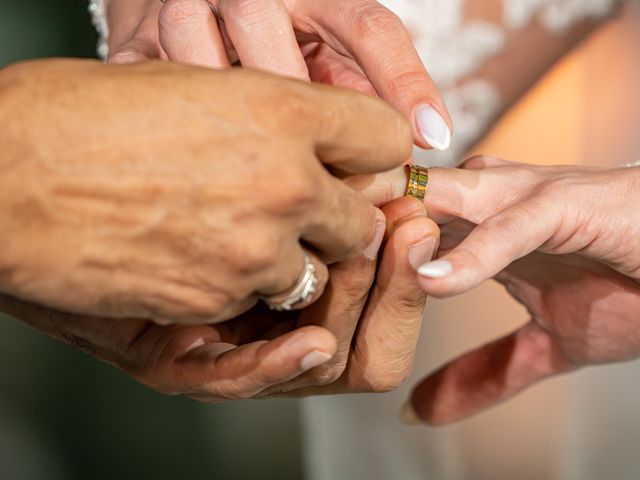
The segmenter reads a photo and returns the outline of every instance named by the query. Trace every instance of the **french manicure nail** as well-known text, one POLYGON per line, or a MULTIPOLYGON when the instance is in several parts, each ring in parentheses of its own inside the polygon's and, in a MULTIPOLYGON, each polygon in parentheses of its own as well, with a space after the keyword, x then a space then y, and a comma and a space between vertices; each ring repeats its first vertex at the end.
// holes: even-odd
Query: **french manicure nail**
POLYGON ((409 400, 402 407, 399 415, 400 421, 406 425, 414 426, 415 425, 419 425, 421 422, 414 409, 410 400, 409 400))
POLYGON ((434 279, 438 279, 443 278, 450 274, 453 270, 453 266, 450 262, 442 260, 437 260, 432 262, 424 264, 418 268, 418 274, 422 276, 434 279))
POLYGON ((363 252, 363 255, 370 260, 375 260, 377 257, 385 234, 386 228, 386 220, 383 216, 383 218, 378 220, 376 224, 376 229, 373 241, 371 243, 363 252))
POLYGON ((303 371, 307 371, 317 366, 321 365, 325 363, 333 357, 329 354, 318 351, 312 351, 306 355, 302 360, 300 366, 303 371))
POLYGON ((438 150, 446 150, 450 147, 451 141, 451 132, 447 124, 442 116, 435 108, 430 105, 425 105, 418 108, 416 112, 417 123, 421 134, 426 142, 434 148, 438 150))
POLYGON ((438 241, 434 238, 428 238, 415 245, 411 246, 409 250, 408 257, 409 262, 413 268, 417 270, 419 267, 432 260, 434 256, 438 241))

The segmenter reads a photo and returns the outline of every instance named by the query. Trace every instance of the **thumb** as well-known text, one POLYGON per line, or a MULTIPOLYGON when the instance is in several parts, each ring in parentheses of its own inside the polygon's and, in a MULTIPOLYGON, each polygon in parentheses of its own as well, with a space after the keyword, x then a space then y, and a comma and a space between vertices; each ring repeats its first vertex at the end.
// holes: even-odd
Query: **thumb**
POLYGON ((149 56, 135 47, 131 45, 125 45, 122 49, 109 53, 108 60, 107 58, 108 63, 117 64, 130 64, 137 63, 154 58, 149 56))
POLYGON ((551 376, 570 371, 576 368, 558 349, 552 338, 534 323, 530 323, 514 333, 468 353, 446 365, 417 385, 402 412, 402 419, 407 423, 416 423, 422 421, 434 425, 442 425, 461 420, 504 401, 537 382, 551 376))

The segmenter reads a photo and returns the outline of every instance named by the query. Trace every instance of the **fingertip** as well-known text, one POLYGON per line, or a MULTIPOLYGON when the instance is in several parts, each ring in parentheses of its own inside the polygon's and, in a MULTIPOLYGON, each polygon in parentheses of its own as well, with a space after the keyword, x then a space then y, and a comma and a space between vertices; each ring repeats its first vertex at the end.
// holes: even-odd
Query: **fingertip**
POLYGON ((418 107, 415 112, 415 117, 417 132, 419 135, 418 139, 434 149, 442 151, 449 149, 452 139, 452 128, 448 115, 445 116, 440 110, 430 104, 425 104, 418 107))
POLYGON ((113 64, 124 65, 136 63, 141 62, 147 60, 147 57, 141 52, 135 49, 131 48, 127 48, 122 50, 116 51, 109 55, 107 62, 113 64))
POLYGON ((330 331, 325 328, 317 326, 305 326, 297 329, 289 334, 290 338, 286 339, 279 347, 283 350, 298 351, 297 355, 302 359, 307 355, 314 352, 328 355, 329 360, 336 352, 338 347, 336 337, 330 331))

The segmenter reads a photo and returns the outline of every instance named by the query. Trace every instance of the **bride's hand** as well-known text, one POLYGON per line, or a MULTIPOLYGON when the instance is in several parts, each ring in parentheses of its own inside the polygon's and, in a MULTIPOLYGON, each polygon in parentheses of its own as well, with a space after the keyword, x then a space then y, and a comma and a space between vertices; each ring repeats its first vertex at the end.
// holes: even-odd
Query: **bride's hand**
POLYGON ((640 196, 640 168, 625 168, 609 169, 572 166, 540 167, 515 163, 488 157, 477 157, 467 162, 464 170, 433 169, 426 201, 430 215, 442 224, 450 220, 463 220, 478 226, 457 247, 433 263, 421 268, 421 283, 429 294, 442 297, 461 293, 494 276, 514 261, 534 251, 553 254, 576 254, 608 265, 623 275, 640 281, 640 222, 636 211, 640 196))
POLYGON ((426 218, 423 205, 411 199, 400 199, 383 208, 389 220, 386 244, 376 279, 376 261, 364 257, 333 267, 330 286, 317 304, 300 313, 290 314, 275 313, 258 307, 236 319, 221 324, 204 326, 159 326, 149 321, 137 319, 115 319, 80 316, 51 310, 0 295, 0 310, 26 322, 46 333, 121 369, 143 384, 166 394, 184 394, 200 401, 213 402, 278 394, 301 395, 363 391, 387 391, 399 385, 409 373, 425 307, 425 297, 416 280, 414 266, 431 258, 437 246, 439 232, 435 224, 426 218))
POLYGON ((640 242, 640 222, 637 212, 640 195, 640 168, 602 169, 571 167, 535 167, 479 157, 470 161, 466 170, 431 170, 431 185, 427 200, 430 211, 443 225, 443 241, 440 259, 422 268, 421 284, 427 292, 441 297, 461 293, 492 277, 504 285, 512 296, 528 309, 531 319, 525 326, 512 334, 473 351, 451 362, 429 377, 415 389, 410 403, 421 419, 435 425, 459 420, 504 400, 540 380, 589 365, 640 359, 640 242), (474 228, 469 235, 459 228, 461 219, 474 228))
POLYGON ((379 100, 358 94, 240 69, 218 72, 161 62, 124 66, 102 65, 97 62, 59 60, 21 64, 0 72, 0 145, 0 230, 3 236, 0 257, 0 292, 65 311, 110 317, 140 317, 179 323, 210 323, 235 317, 253 306, 259 297, 286 293, 297 283, 304 265, 303 246, 313 249, 321 290, 327 276, 325 262, 351 259, 364 254, 374 258, 385 230, 383 213, 334 175, 387 170, 408 158, 411 148, 411 129, 402 116, 379 100))
POLYGON ((164 4, 159 0, 106 0, 111 62, 127 63, 156 58, 216 68, 226 68, 237 61, 243 65, 305 80, 318 81, 377 94, 394 105, 413 122, 415 142, 421 147, 448 148, 451 136, 451 124, 444 102, 416 52, 409 34, 397 16, 374 0, 209 0, 167 0, 164 4))

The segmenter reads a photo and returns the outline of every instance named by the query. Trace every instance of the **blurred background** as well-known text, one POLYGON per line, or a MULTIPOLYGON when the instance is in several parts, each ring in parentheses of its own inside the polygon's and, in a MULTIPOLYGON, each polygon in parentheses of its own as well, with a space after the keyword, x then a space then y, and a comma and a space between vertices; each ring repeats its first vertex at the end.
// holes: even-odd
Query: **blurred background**
MULTIPOLYGON (((391 451, 403 453, 385 460, 390 469, 416 464, 416 474, 400 476, 381 470, 375 479, 474 480, 629 480, 637 478, 640 470, 640 364, 608 366, 543 383, 505 405, 458 425, 437 430, 400 428, 396 415, 411 383, 452 356, 512 330, 526 320, 527 314, 494 285, 488 284, 463 297, 430 303, 421 351, 410 384, 394 394, 337 398, 324 413, 323 402, 268 401, 242 402, 211 406, 157 394, 140 386, 120 372, 46 338, 15 320, 0 316, 0 479, 86 480, 155 478, 280 479, 313 478, 371 480, 361 473, 391 451), (358 443, 373 445, 368 457, 358 456, 348 446, 358 443), (335 474, 331 467, 336 460, 348 466, 349 476, 335 474), (352 418, 361 414, 361 428, 353 428, 352 418), (389 435, 400 430, 405 444, 389 435)), ((577 163, 596 165, 619 165, 640 158, 640 95, 640 16, 629 9, 616 20, 607 24, 553 70, 500 121, 476 151, 540 164, 577 163)), ((86 1, 0 0, 0 66, 26 58, 53 56, 94 56, 96 38, 86 12, 86 1)))

